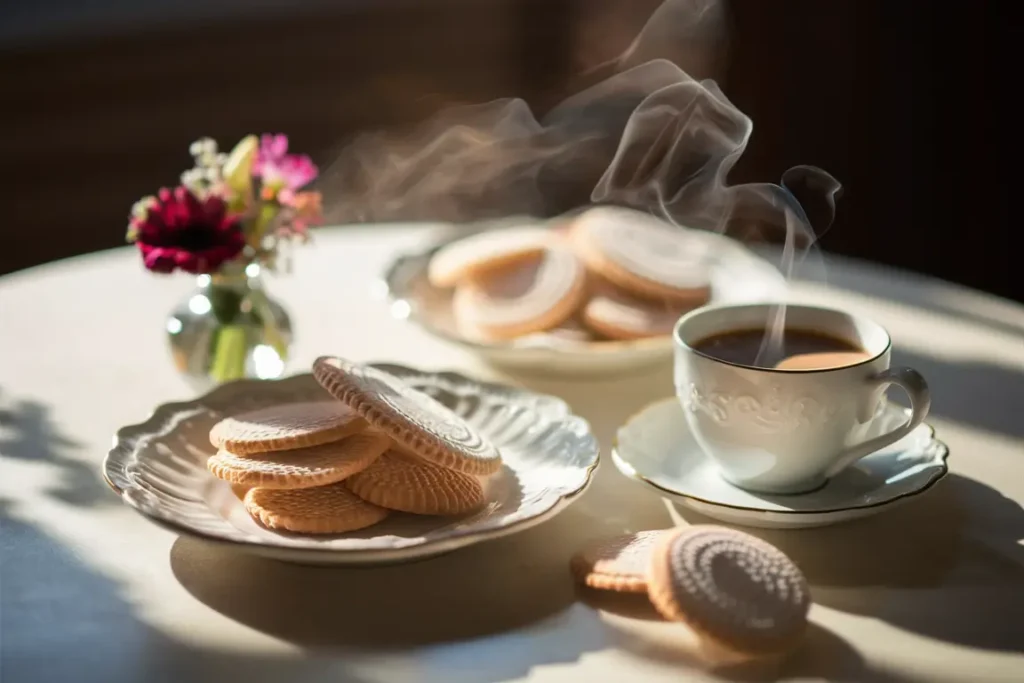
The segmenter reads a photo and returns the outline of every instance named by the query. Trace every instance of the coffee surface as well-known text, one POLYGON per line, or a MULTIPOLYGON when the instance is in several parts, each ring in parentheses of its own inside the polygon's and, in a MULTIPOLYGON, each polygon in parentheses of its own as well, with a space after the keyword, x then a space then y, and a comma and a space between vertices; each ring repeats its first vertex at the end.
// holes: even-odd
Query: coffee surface
POLYGON ((773 337, 768 329, 758 328, 731 331, 706 337, 692 346, 699 352, 725 362, 753 367, 774 368, 781 365, 783 369, 808 369, 799 367, 799 363, 793 363, 792 359, 812 355, 820 359, 835 358, 835 367, 852 364, 867 358, 866 353, 854 343, 812 330, 786 329, 783 334, 773 337))

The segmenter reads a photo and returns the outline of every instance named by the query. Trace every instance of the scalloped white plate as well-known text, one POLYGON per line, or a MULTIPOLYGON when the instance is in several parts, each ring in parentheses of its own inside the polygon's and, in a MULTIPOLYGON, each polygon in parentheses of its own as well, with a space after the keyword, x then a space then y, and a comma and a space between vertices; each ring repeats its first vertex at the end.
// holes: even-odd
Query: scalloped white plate
POLYGON ((374 364, 440 401, 489 437, 502 452, 505 467, 487 482, 488 505, 478 513, 456 518, 395 514, 379 524, 359 531, 330 537, 279 533, 266 529, 251 519, 230 485, 210 475, 205 462, 215 451, 208 440, 209 429, 226 415, 278 403, 331 399, 309 373, 275 381, 243 380, 226 384, 192 401, 160 405, 145 422, 120 428, 103 466, 105 479, 127 504, 151 520, 178 533, 229 544, 254 553, 283 560, 327 564, 372 564, 424 558, 523 530, 558 514, 587 489, 599 457, 599 446, 586 420, 572 414, 566 403, 558 398, 500 385, 479 382, 452 372, 431 373, 391 364, 374 364))
MULTIPOLYGON (((451 292, 431 286, 426 275, 429 261, 437 250, 458 237, 443 240, 419 252, 398 256, 386 269, 381 279, 379 290, 388 299, 392 317, 411 321, 435 336, 463 347, 496 366, 564 375, 597 376, 639 369, 670 360, 673 348, 670 335, 628 341, 575 341, 548 335, 531 335, 507 342, 481 343, 465 339, 458 333, 451 311, 451 292)), ((712 294, 711 303, 737 303, 782 300, 788 293, 787 281, 775 266, 734 239, 706 231, 695 231, 695 237, 706 243, 711 254, 712 294)))

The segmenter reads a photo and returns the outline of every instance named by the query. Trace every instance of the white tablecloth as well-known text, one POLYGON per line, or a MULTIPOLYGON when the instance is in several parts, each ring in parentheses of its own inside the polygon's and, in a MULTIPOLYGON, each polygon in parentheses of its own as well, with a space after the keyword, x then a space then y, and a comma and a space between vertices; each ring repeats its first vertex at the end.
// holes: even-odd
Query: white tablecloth
MULTIPOLYGON (((193 285, 186 277, 161 278, 146 273, 130 249, 72 259, 0 278, 0 512, 2 516, 0 588, 0 681, 21 682, 308 681, 488 683, 502 681, 714 681, 738 674, 703 670, 681 646, 681 627, 580 602, 567 572, 567 557, 588 538, 634 530, 705 521, 679 512, 620 476, 606 457, 589 492, 562 515, 534 529, 425 562, 361 570, 302 567, 269 561, 175 536, 129 511, 100 481, 99 466, 117 427, 143 419, 157 403, 190 397, 190 390, 171 368, 164 337, 165 314, 193 285)), ((931 382, 935 400, 930 421, 951 449, 951 475, 926 496, 872 519, 823 529, 759 533, 798 560, 813 585, 812 629, 803 647, 787 661, 741 673, 757 679, 863 681, 1021 681, 1024 673, 1024 307, 941 282, 838 259, 829 268, 830 286, 803 287, 797 296, 865 312, 889 328, 896 343, 895 363, 917 366, 931 382)), ((389 315, 369 287, 392 254, 427 239, 425 228, 389 227, 321 231, 314 246, 298 250, 294 275, 271 280, 271 291, 289 306, 297 332, 293 371, 303 371, 317 354, 334 353, 362 360, 392 360, 428 368, 452 368, 561 395, 592 424, 606 448, 617 425, 645 404, 673 392, 668 367, 629 378, 589 381, 508 377, 389 315)))

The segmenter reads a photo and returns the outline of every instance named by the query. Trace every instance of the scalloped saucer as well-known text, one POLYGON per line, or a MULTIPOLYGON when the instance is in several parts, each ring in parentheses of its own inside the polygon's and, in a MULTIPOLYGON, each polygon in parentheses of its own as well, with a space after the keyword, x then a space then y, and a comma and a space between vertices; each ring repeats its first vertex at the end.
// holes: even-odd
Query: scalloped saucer
MULTIPOLYGON (((673 397, 649 405, 619 428, 611 456, 620 472, 673 502, 712 518, 732 524, 766 528, 803 528, 824 526, 874 515, 927 491, 947 473, 948 446, 935 438, 934 430, 924 423, 903 439, 859 461, 836 476, 820 489, 806 494, 784 496, 753 493, 736 487, 720 476, 715 465, 698 446, 689 431, 678 399, 673 397)), ((868 436, 890 430, 907 420, 909 412, 905 407, 885 402, 872 422, 868 436)))
POLYGON ((209 442, 209 429, 226 415, 279 403, 332 399, 308 373, 280 380, 245 380, 228 383, 192 401, 160 405, 145 422, 120 429, 103 466, 104 477, 126 504, 151 520, 178 533, 232 545, 247 551, 282 560, 323 564, 364 564, 396 562, 438 555, 473 543, 522 531, 558 514, 586 490, 598 463, 599 447, 587 421, 574 415, 562 399, 504 386, 479 382, 452 372, 426 372, 392 364, 374 364, 441 402, 486 435, 502 452, 504 468, 486 481, 488 505, 479 512, 463 517, 435 517, 395 514, 377 525, 347 534, 320 536, 277 533, 254 522, 229 484, 208 473, 205 460, 216 452, 209 442))

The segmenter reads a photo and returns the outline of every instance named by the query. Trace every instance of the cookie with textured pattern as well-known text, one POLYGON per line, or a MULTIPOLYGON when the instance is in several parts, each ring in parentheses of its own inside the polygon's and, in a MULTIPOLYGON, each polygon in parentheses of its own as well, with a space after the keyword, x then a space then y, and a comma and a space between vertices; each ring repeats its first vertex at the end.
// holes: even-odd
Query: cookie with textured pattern
POLYGON ((711 297, 711 273, 708 264, 708 247, 685 228, 674 226, 651 215, 618 207, 601 206, 585 211, 572 221, 570 240, 579 257, 598 275, 636 296, 692 307, 702 304, 711 297))
POLYGON ((648 589, 650 600, 665 618, 685 623, 715 650, 746 656, 781 654, 795 646, 806 631, 811 597, 806 579, 797 566, 777 548, 752 535, 713 525, 701 525, 670 531, 659 539, 652 553, 648 574, 648 589))
POLYGON ((240 486, 281 489, 304 488, 324 485, 340 481, 365 469, 390 447, 392 442, 385 436, 379 433, 368 431, 338 441, 304 448, 239 456, 223 449, 207 460, 207 469, 217 477, 240 486))
POLYGON ((648 530, 594 541, 577 552, 570 560, 570 570, 575 579, 580 583, 594 589, 630 593, 645 593, 648 589, 647 575, 652 551, 657 540, 666 532, 662 530, 648 530))
POLYGON ((361 431, 367 426, 352 410, 334 401, 326 401, 286 403, 243 413, 221 420, 210 430, 210 441, 216 447, 238 455, 303 448, 336 441, 361 431))
POLYGON ((434 287, 450 288, 462 281, 488 275, 496 270, 528 262, 540 256, 552 241, 553 236, 550 230, 542 227, 524 227, 484 231, 449 243, 434 252, 428 264, 427 275, 429 281, 434 287))
POLYGON ((343 404, 351 409, 374 428, 391 438, 399 447, 441 467, 473 475, 487 475, 496 472, 502 463, 498 449, 487 439, 458 415, 431 397, 409 386, 396 377, 376 368, 335 357, 323 356, 314 361, 313 375, 323 387, 343 404))
POLYGON ((244 503, 246 510, 267 528, 307 534, 337 534, 369 527, 385 519, 389 513, 387 509, 376 506, 363 500, 351 492, 342 482, 322 486, 299 489, 278 489, 252 488, 245 494, 244 503))
POLYGON ((395 450, 390 450, 361 472, 348 479, 345 483, 351 491, 364 500, 388 509, 423 515, 457 515, 475 511, 486 503, 482 485, 476 477, 444 468, 421 459, 395 450))

